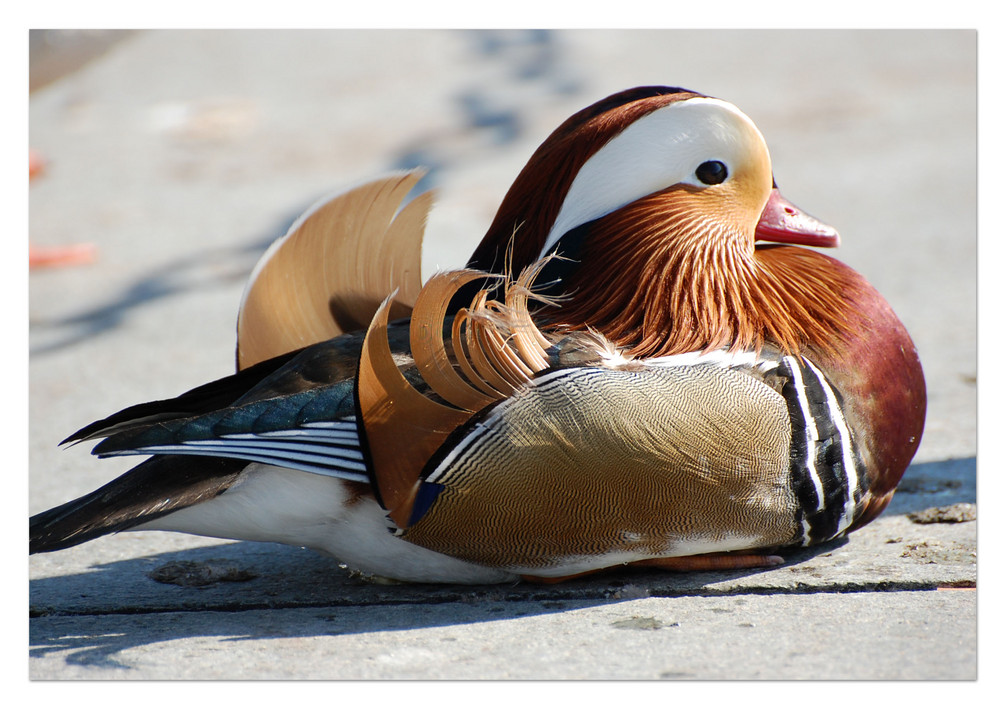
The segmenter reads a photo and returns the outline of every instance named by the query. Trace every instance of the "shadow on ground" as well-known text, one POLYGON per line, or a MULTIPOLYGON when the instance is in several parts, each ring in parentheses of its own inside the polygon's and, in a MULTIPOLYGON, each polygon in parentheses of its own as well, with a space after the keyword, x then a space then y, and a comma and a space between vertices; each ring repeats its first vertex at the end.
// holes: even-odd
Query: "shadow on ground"
MULTIPOLYGON (((68 665, 130 669, 115 657, 127 649, 175 640, 209 638, 219 642, 387 632, 509 620, 663 595, 718 595, 726 592, 711 589, 712 582, 750 576, 761 571, 670 573, 647 570, 622 571, 556 585, 523 584, 460 587, 433 585, 382 585, 349 573, 333 560, 301 549, 254 543, 233 543, 96 565, 89 572, 36 580, 31 583, 32 596, 59 597, 55 603, 32 599, 29 639, 32 658, 60 652, 68 665), (158 569, 181 561, 188 566, 203 565, 235 568, 244 581, 216 583, 201 587, 160 584, 149 577, 158 569)), ((788 561, 801 562, 847 541, 795 553, 788 561)))

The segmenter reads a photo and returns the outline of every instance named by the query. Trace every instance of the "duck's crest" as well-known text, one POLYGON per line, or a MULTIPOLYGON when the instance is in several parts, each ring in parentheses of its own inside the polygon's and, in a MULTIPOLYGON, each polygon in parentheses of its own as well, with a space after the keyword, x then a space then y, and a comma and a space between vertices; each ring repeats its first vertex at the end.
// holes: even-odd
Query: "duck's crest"
POLYGON ((638 119, 660 108, 703 95, 680 87, 642 86, 619 92, 582 109, 562 123, 536 150, 512 184, 496 213, 494 220, 468 262, 468 266, 498 273, 505 263, 511 262, 515 274, 544 254, 544 246, 570 188, 583 165, 606 144, 638 119), (513 253, 506 252, 510 236, 516 230, 518 234, 517 247, 513 253))

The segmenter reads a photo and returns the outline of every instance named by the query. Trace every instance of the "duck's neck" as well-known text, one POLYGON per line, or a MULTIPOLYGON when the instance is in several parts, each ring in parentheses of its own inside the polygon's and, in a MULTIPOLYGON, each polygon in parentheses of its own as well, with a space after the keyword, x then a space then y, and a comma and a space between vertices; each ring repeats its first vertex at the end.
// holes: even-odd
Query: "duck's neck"
POLYGON ((594 224, 579 253, 580 264, 563 282, 564 303, 544 313, 553 322, 575 329, 592 327, 635 356, 646 358, 727 347, 736 350, 758 350, 770 343, 792 354, 807 348, 829 348, 864 327, 865 294, 857 286, 858 277, 850 269, 835 260, 806 249, 784 246, 752 247, 752 236, 708 231, 679 210, 675 216, 660 210, 655 221, 624 223, 621 217, 594 224))

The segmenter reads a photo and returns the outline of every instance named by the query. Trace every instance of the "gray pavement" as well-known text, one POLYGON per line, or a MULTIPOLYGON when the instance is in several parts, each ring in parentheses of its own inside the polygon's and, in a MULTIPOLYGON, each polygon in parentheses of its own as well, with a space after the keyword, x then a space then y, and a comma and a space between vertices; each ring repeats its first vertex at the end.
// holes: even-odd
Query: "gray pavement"
POLYGON ((33 246, 93 242, 98 258, 87 266, 33 270, 29 279, 29 512, 34 513, 91 490, 129 468, 129 460, 95 460, 85 447, 57 449, 57 441, 92 420, 139 401, 167 397, 232 371, 236 309, 245 278, 257 257, 303 208, 324 194, 391 169, 425 164, 439 203, 429 226, 424 272, 462 264, 509 184, 538 142, 574 110, 621 88, 648 83, 677 84, 731 100, 753 117, 769 142, 778 182, 790 200, 840 228, 844 244, 837 256, 867 276, 892 303, 918 344, 928 380, 929 408, 924 441, 898 495, 882 517, 844 542, 789 556, 786 565, 766 571, 711 573, 628 572, 552 586, 453 587, 373 584, 340 568, 335 560, 300 549, 157 533, 124 534, 30 560, 30 677, 36 679, 472 678, 679 679, 976 679, 977 672, 976 369, 976 36, 973 32, 837 31, 697 32, 150 31, 128 34, 102 52, 83 52, 89 63, 38 88, 30 99, 30 143, 48 163, 30 190, 30 236, 33 246))

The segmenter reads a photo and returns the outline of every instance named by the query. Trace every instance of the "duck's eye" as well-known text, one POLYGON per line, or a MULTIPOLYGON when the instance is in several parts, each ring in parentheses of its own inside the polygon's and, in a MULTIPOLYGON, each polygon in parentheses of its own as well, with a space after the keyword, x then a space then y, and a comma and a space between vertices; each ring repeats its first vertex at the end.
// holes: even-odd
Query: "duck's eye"
POLYGON ((719 161, 714 160, 707 161, 698 166, 696 170, 695 175, 701 182, 707 185, 714 185, 722 183, 728 177, 728 171, 726 165, 719 161))

